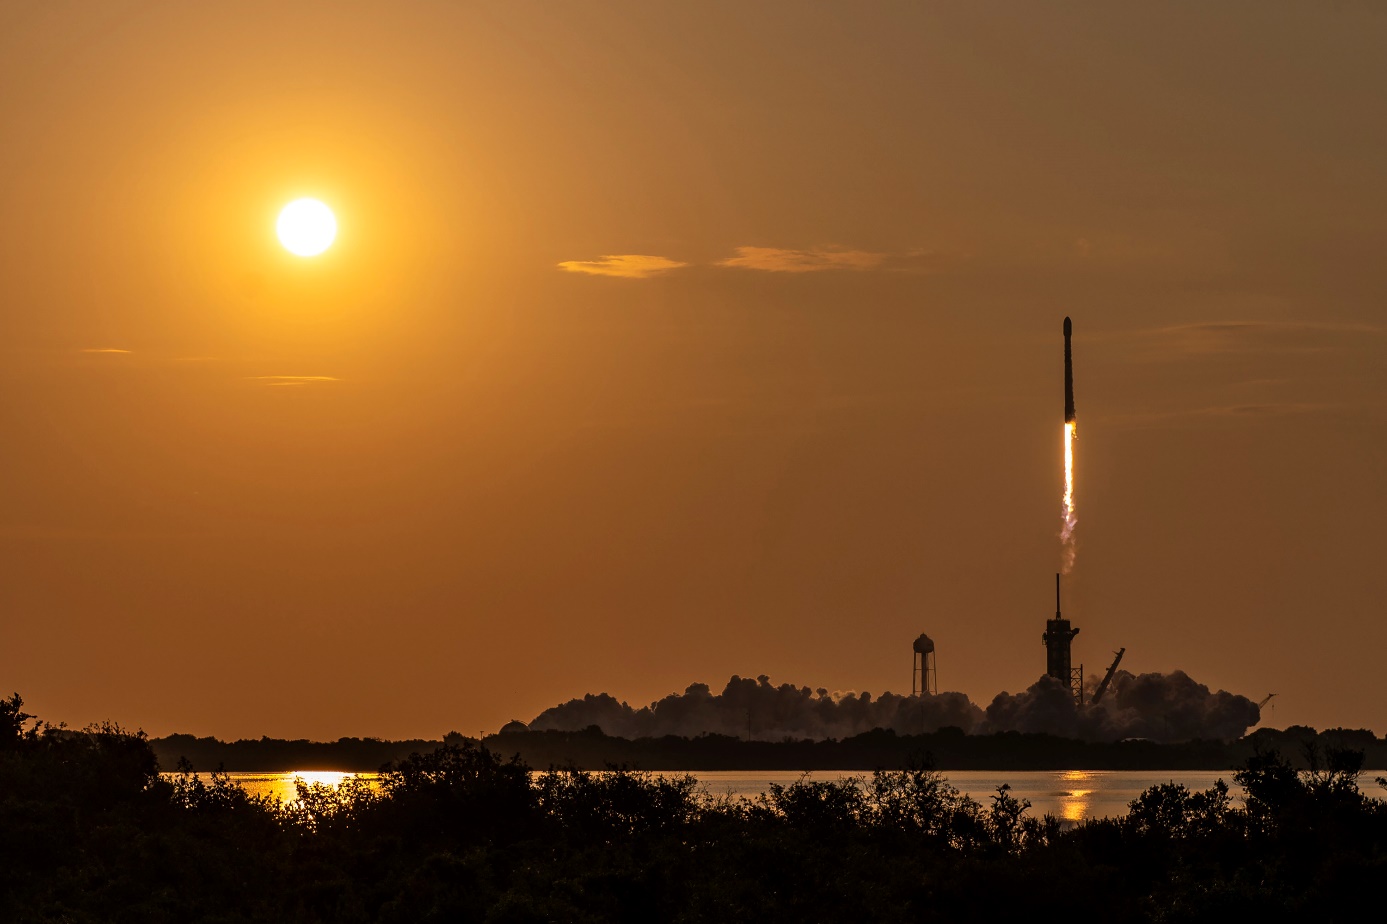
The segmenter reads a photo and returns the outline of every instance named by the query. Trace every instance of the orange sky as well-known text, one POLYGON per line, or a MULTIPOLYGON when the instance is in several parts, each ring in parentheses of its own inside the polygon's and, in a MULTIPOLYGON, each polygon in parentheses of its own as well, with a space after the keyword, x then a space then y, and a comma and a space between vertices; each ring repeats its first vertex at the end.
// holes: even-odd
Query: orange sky
POLYGON ((1387 225, 1387 14, 1374 2, 1170 4, 692 3, 0 3, 0 618, 7 629, 0 674, 44 718, 229 736, 429 735, 494 728, 575 695, 605 690, 637 703, 736 673, 835 689, 908 691, 909 643, 923 630, 937 640, 940 682, 983 703, 1038 677, 1058 555, 1062 317, 1074 317, 1078 416, 1078 557, 1067 612, 1081 628, 1075 658, 1099 672, 1119 645, 1132 671, 1175 669, 1249 697, 1280 693, 1268 723, 1387 727, 1377 668, 1387 642, 1385 544, 1387 225), (273 238, 277 209, 301 195, 329 202, 342 228, 334 248, 312 261, 288 256, 273 238))

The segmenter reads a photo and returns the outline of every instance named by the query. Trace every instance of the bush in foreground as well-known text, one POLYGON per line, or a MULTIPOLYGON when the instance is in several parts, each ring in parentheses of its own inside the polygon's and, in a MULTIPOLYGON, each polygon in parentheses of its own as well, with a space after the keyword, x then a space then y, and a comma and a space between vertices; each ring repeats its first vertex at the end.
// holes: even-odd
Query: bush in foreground
POLYGON ((625 769, 589 774, 568 767, 534 775, 524 764, 466 742, 387 765, 377 786, 352 781, 336 789, 304 784, 291 804, 250 797, 221 773, 204 783, 186 765, 173 777, 162 777, 144 736, 109 725, 76 732, 39 726, 15 696, 0 705, 0 919, 19 922, 510 922, 533 921, 973 921, 1091 915, 1110 921, 1356 920, 1387 868, 1387 808, 1358 788, 1361 757, 1348 750, 1309 755, 1311 771, 1297 771, 1277 753, 1258 754, 1234 776, 1247 795, 1239 806, 1223 782, 1203 793, 1168 783, 1141 794, 1126 817, 1063 829, 1051 818, 1037 818, 1004 787, 982 805, 925 767, 842 781, 802 780, 750 801, 708 796, 691 777, 661 777, 625 769))

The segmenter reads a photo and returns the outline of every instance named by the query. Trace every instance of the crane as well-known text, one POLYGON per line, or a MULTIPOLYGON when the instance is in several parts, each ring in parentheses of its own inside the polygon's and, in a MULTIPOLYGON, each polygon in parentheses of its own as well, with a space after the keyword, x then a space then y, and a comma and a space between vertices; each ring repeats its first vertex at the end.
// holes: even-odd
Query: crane
POLYGON ((1125 647, 1121 647, 1115 654, 1115 658, 1105 676, 1096 689, 1090 703, 1097 705, 1105 693, 1112 679, 1125 652, 1125 647))

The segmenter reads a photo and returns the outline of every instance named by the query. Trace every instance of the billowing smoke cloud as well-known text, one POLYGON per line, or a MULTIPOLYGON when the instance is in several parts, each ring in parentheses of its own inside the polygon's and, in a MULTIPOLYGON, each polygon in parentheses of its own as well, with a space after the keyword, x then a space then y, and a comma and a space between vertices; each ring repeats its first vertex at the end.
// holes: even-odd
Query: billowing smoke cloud
MULTIPOLYGON (((1142 738, 1165 741, 1238 738, 1259 721, 1259 709, 1250 699, 1223 691, 1213 692, 1181 671, 1135 675, 1119 670, 1100 704, 1076 706, 1065 685, 1045 675, 1021 694, 999 693, 984 712, 961 692, 915 697, 894 694, 844 693, 787 684, 773 685, 765 674, 753 680, 733 675, 720 694, 701 682, 638 709, 607 694, 591 694, 548 709, 528 724, 531 730, 579 731, 595 724, 609 735, 629 738, 715 734, 743 737, 749 729, 757 740, 845 738, 881 727, 910 735, 951 726, 981 734, 1004 731, 1040 732, 1095 741, 1142 738)), ((1097 680, 1090 678, 1089 695, 1097 680)))
POLYGON ((953 725, 971 732, 982 720, 984 712, 961 693, 943 693, 925 698, 885 693, 875 699, 870 693, 842 693, 785 684, 774 686, 765 674, 755 679, 733 676, 720 694, 714 694, 706 683, 691 684, 683 694, 671 694, 658 701, 637 709, 606 694, 588 695, 548 709, 530 723, 531 730, 575 731, 597 724, 606 734, 629 738, 671 735, 691 737, 709 733, 742 737, 747 735, 749 719, 752 737, 761 740, 844 738, 877 728, 889 728, 901 733, 919 733, 953 725))
MULTIPOLYGON (((1259 709, 1251 699, 1224 691, 1212 692, 1180 670, 1169 674, 1149 673, 1138 675, 1118 670, 1102 702, 1077 707, 1063 683, 1045 675, 1022 694, 999 693, 986 710, 986 719, 979 731, 1005 731, 1040 732, 1095 741, 1140 738, 1167 741, 1238 738, 1259 721, 1259 709)), ((1089 696, 1097 678, 1089 678, 1089 696)))

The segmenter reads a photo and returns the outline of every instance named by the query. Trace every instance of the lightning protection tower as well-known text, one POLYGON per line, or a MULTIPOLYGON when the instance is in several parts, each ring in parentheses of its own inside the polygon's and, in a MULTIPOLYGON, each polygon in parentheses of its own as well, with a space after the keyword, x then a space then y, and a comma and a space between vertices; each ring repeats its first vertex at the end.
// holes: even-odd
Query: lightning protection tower
POLYGON ((937 695, 937 671, 935 657, 935 645, 928 635, 922 633, 913 643, 912 695, 937 695))
POLYGON ((1080 630, 1072 627, 1070 621, 1062 617, 1060 602, 1060 575, 1056 573, 1056 608, 1055 617, 1047 622, 1042 640, 1047 649, 1047 674, 1062 682, 1071 692, 1077 705, 1083 705, 1083 666, 1071 667, 1071 646, 1073 638, 1080 630))

